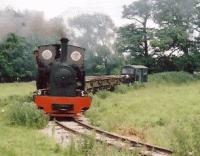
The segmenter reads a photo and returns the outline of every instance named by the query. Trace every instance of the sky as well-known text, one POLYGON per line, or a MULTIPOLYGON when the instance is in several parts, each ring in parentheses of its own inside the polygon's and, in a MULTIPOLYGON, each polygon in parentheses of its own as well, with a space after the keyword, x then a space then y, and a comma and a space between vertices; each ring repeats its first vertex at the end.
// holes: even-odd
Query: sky
POLYGON ((71 17, 84 13, 95 13, 95 12, 99 13, 103 13, 109 15, 117 26, 120 26, 128 22, 128 20, 122 19, 122 7, 123 5, 127 5, 131 3, 136 0, 0 0, 0 9, 3 9, 7 7, 11 7, 15 9, 16 10, 32 10, 43 11, 46 18, 52 18, 57 16, 61 16, 65 18, 71 17))

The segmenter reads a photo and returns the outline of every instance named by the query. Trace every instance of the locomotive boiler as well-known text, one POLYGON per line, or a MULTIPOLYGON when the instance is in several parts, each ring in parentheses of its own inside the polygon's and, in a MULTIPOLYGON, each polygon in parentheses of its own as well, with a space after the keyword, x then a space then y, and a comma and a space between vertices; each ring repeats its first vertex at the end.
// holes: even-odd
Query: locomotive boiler
POLYGON ((39 109, 41 109, 45 112, 51 116, 60 117, 58 116, 65 117, 76 117, 89 108, 91 103, 91 99, 84 90, 85 86, 84 56, 85 49, 83 48, 71 45, 68 45, 68 38, 61 38, 61 44, 57 44, 45 45, 39 46, 35 53, 36 62, 37 62, 38 71, 37 82, 36 80, 37 90, 34 96, 34 101, 39 109))

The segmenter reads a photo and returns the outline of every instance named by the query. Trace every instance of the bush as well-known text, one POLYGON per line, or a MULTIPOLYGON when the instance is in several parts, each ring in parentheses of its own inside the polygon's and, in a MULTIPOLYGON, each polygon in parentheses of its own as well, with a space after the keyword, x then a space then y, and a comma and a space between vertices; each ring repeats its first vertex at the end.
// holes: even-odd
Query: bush
POLYGON ((10 103, 9 108, 7 113, 8 119, 10 124, 14 125, 27 126, 25 127, 41 128, 47 125, 48 120, 47 116, 40 110, 38 110, 34 104, 30 102, 26 102, 20 103, 21 102, 16 102, 11 104, 10 103))
POLYGON ((149 76, 149 80, 150 82, 163 83, 184 83, 192 81, 193 81, 196 79, 193 77, 194 76, 186 72, 162 72, 164 73, 159 73, 153 74, 149 76))

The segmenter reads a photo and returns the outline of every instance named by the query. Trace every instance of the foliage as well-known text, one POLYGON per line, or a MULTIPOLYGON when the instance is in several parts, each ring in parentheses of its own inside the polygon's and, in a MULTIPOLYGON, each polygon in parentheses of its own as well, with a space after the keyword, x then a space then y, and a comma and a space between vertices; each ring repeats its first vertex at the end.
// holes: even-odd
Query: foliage
POLYGON ((32 96, 34 89, 34 84, 32 83, 3 83, 5 84, 0 84, 0 89, 4 89, 4 92, 1 92, 0 97, 0 112, 1 110, 0 123, 2 119, 6 124, 13 125, 18 125, 28 127, 36 128, 40 128, 44 127, 47 123, 48 119, 41 111, 36 108, 35 104, 32 103, 33 99, 32 100, 32 96))
POLYGON ((152 2, 149 0, 140 0, 134 2, 127 6, 124 6, 123 13, 123 17, 133 21, 134 23, 131 24, 126 26, 119 29, 117 42, 116 45, 118 49, 118 51, 131 53, 130 54, 131 56, 137 58, 138 56, 143 57, 148 57, 149 55, 149 50, 148 41, 150 40, 151 36, 151 32, 147 25, 148 20, 151 18, 152 12, 152 2))
POLYGON ((193 19, 193 16, 195 12, 195 6, 197 1, 195 0, 156 0, 154 4, 154 18, 157 23, 163 27, 171 25, 176 26, 184 26, 188 28, 190 25, 191 27, 190 23, 193 19))
POLYGON ((0 44, 0 75, 1 81, 10 81, 23 79, 24 80, 32 80, 35 74, 35 68, 33 56, 32 52, 33 50, 33 46, 25 40, 26 39, 21 37, 14 35, 16 34, 9 34, 7 38, 2 42, 0 44))
POLYGON ((65 31, 70 39, 72 44, 76 44, 86 49, 86 55, 85 59, 86 73, 90 75, 118 74, 122 65, 127 64, 142 64, 148 66, 150 73, 168 71, 186 71, 192 73, 200 69, 199 59, 200 39, 200 9, 199 0, 137 0, 128 5, 124 5, 122 13, 124 19, 128 19, 131 23, 122 27, 117 30, 111 18, 107 15, 99 13, 79 15, 67 21, 71 31, 65 28, 63 20, 59 17, 49 20, 45 20, 42 12, 28 11, 20 12, 10 8, 0 11, 0 19, 6 18, 5 25, 0 26, 2 31, 0 34, 0 82, 11 81, 25 81, 32 80, 35 76, 36 72, 34 58, 32 54, 34 46, 41 44, 49 44, 57 42, 61 36, 66 36, 65 31))
POLYGON ((110 50, 105 46, 98 46, 96 50, 97 54, 90 53, 87 55, 86 62, 86 71, 88 75, 99 75, 101 74, 108 75, 112 73, 114 73, 115 69, 116 70, 118 71, 114 74, 119 74, 120 72, 120 68, 123 63, 123 58, 119 57, 115 54, 111 54, 110 50))
POLYGON ((192 25, 192 21, 194 20, 195 12, 195 7, 196 3, 194 2, 197 0, 170 0, 172 1, 164 0, 156 0, 155 3, 155 7, 154 18, 156 22, 160 25, 161 29, 157 32, 156 39, 160 44, 161 45, 157 44, 157 45, 160 49, 160 51, 164 51, 169 50, 171 49, 172 53, 176 51, 181 51, 185 54, 188 54, 191 42, 190 36, 194 33, 194 29, 192 25))
POLYGON ((86 48, 87 51, 91 52, 96 53, 96 49, 99 45, 106 46, 109 48, 110 48, 112 44, 111 41, 113 39, 114 35, 115 27, 112 20, 109 16, 102 14, 83 14, 73 18, 69 21, 69 25, 71 26, 72 32, 75 38, 74 40, 76 41, 73 41, 77 43, 81 46, 85 48, 86 48))
POLYGON ((199 0, 159 0, 151 1, 141 0, 137 0, 129 5, 124 7, 123 13, 123 17, 133 21, 133 23, 120 28, 118 32, 118 36, 116 44, 117 50, 121 53, 125 52, 128 56, 127 63, 132 64, 143 64, 149 67, 150 72, 177 71, 183 70, 191 73, 194 71, 199 69, 199 38, 200 26, 199 21, 200 13, 199 0), (154 21, 154 28, 151 28, 147 21, 154 21))
POLYGON ((40 128, 45 127, 48 121, 47 115, 46 117, 42 111, 37 109, 35 105, 31 102, 22 102, 18 101, 9 105, 9 107, 7 113, 10 125, 17 125, 29 127, 40 128))
POLYGON ((10 7, 0 11, 0 20, 5 22, 0 25, 1 32, 0 33, 0 82, 25 81, 29 81, 35 79, 36 72, 33 51, 38 45, 56 43, 58 42, 61 36, 65 36, 66 29, 62 18, 56 17, 52 19, 46 20, 42 12, 26 10, 27 11, 17 11, 10 7))
POLYGON ((127 52, 131 53, 131 55, 135 57, 144 56, 144 52, 142 47, 141 46, 141 42, 143 42, 143 33, 141 28, 136 28, 136 26, 134 25, 127 25, 127 26, 120 28, 118 32, 118 37, 116 45, 118 49, 118 51, 123 52, 127 52))
POLYGON ((71 26, 73 36, 74 36, 73 42, 78 43, 78 44, 86 49, 86 61, 85 66, 86 64, 86 70, 87 74, 109 74, 111 73, 113 68, 118 68, 119 62, 118 56, 114 54, 113 43, 113 42, 115 35, 115 24, 114 26, 112 19, 108 16, 103 14, 99 14, 95 13, 97 14, 83 14, 71 19, 68 24, 71 26))
POLYGON ((183 51, 187 53, 188 53, 188 49, 190 45, 189 45, 190 43, 188 42, 189 34, 187 34, 186 30, 181 26, 169 26, 165 28, 157 31, 156 34, 156 39, 151 42, 152 46, 157 48, 157 54, 160 55, 165 55, 164 52, 168 50, 170 50, 171 53, 168 55, 170 56, 174 54, 175 52, 178 54, 183 51), (158 54, 158 49, 161 52, 159 53, 158 54))

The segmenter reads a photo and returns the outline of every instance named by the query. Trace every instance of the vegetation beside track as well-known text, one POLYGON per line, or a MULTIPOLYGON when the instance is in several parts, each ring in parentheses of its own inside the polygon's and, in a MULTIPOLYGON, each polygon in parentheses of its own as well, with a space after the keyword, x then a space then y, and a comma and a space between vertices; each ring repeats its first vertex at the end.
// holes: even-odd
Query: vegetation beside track
POLYGON ((187 153, 189 151, 199 151, 196 145, 194 145, 198 138, 195 134, 200 130, 200 126, 196 126, 200 118, 200 107, 199 103, 200 99, 200 81, 187 73, 181 72, 171 72, 165 73, 151 75, 147 84, 136 84, 130 87, 122 85, 118 87, 114 93, 108 92, 99 92, 94 96, 91 109, 87 113, 88 116, 93 124, 109 131, 114 131, 128 136, 137 135, 145 141, 158 145, 170 148, 176 147, 179 153, 187 153), (193 122, 193 120, 197 121, 193 122))
MULTIPOLYGON (((133 135, 137 135, 145 141, 159 145, 176 149, 176 156, 190 155, 188 153, 192 151, 193 155, 198 155, 199 151, 199 135, 200 125, 199 121, 200 115, 200 108, 199 104, 200 98, 200 81, 187 73, 181 73, 173 72, 171 73, 164 73, 151 75, 149 83, 145 84, 138 84, 128 87, 124 85, 117 87, 115 92, 100 92, 93 96, 93 103, 91 108, 86 114, 94 124, 107 130, 117 132, 121 134, 129 136, 133 135)), ((29 111, 24 102, 30 104, 32 92, 33 92, 35 87, 33 82, 30 83, 23 83, 1 84, 0 101, 0 152, 7 156, 23 156, 27 155, 34 156, 39 155, 44 156, 48 155, 53 156, 62 156, 66 155, 75 156, 95 155, 102 156, 104 155, 127 156, 132 154, 125 151, 119 152, 115 150, 104 146, 86 139, 80 144, 72 143, 68 148, 63 148, 56 144, 55 141, 42 135, 36 128, 45 126, 42 124, 38 126, 30 124, 32 118, 30 117, 26 120, 22 120, 18 123, 13 124, 10 119, 9 113, 13 110, 20 110, 22 109, 14 109, 16 103, 18 108, 24 105, 29 111)), ((24 114, 22 110, 21 117, 24 119, 23 115, 26 116, 33 115, 36 113, 24 114)), ((31 111, 35 109, 30 109, 31 111)))
POLYGON ((27 83, 26 82, 22 83, 0 83, 0 98, 1 100, 7 98, 11 96, 22 96, 20 97, 26 96, 32 93, 35 89, 35 82, 31 82, 27 83))
POLYGON ((1 88, 0 97, 0 153, 6 156, 54 156, 103 156, 107 155, 114 156, 136 156, 136 154, 125 151, 120 152, 117 150, 95 142, 92 138, 84 138, 83 141, 84 142, 76 143, 72 141, 71 145, 65 148, 55 143, 55 140, 43 135, 38 129, 43 127, 47 124, 46 116, 36 109, 32 102, 32 93, 35 87, 34 81, 30 83, 8 83, 0 84, 0 90, 1 88))
POLYGON ((34 90, 34 82, 29 83, 6 83, 0 84, 0 90, 1 88, 0 97, 0 154, 7 156, 24 156, 28 155, 33 156, 39 155, 44 156, 48 155, 51 156, 58 156, 61 154, 57 150, 57 146, 54 141, 46 137, 40 133, 34 128, 40 127, 44 127, 45 123, 40 122, 44 119, 42 115, 31 103, 32 97, 32 93, 34 90), (40 117, 37 115, 41 115, 40 117))

